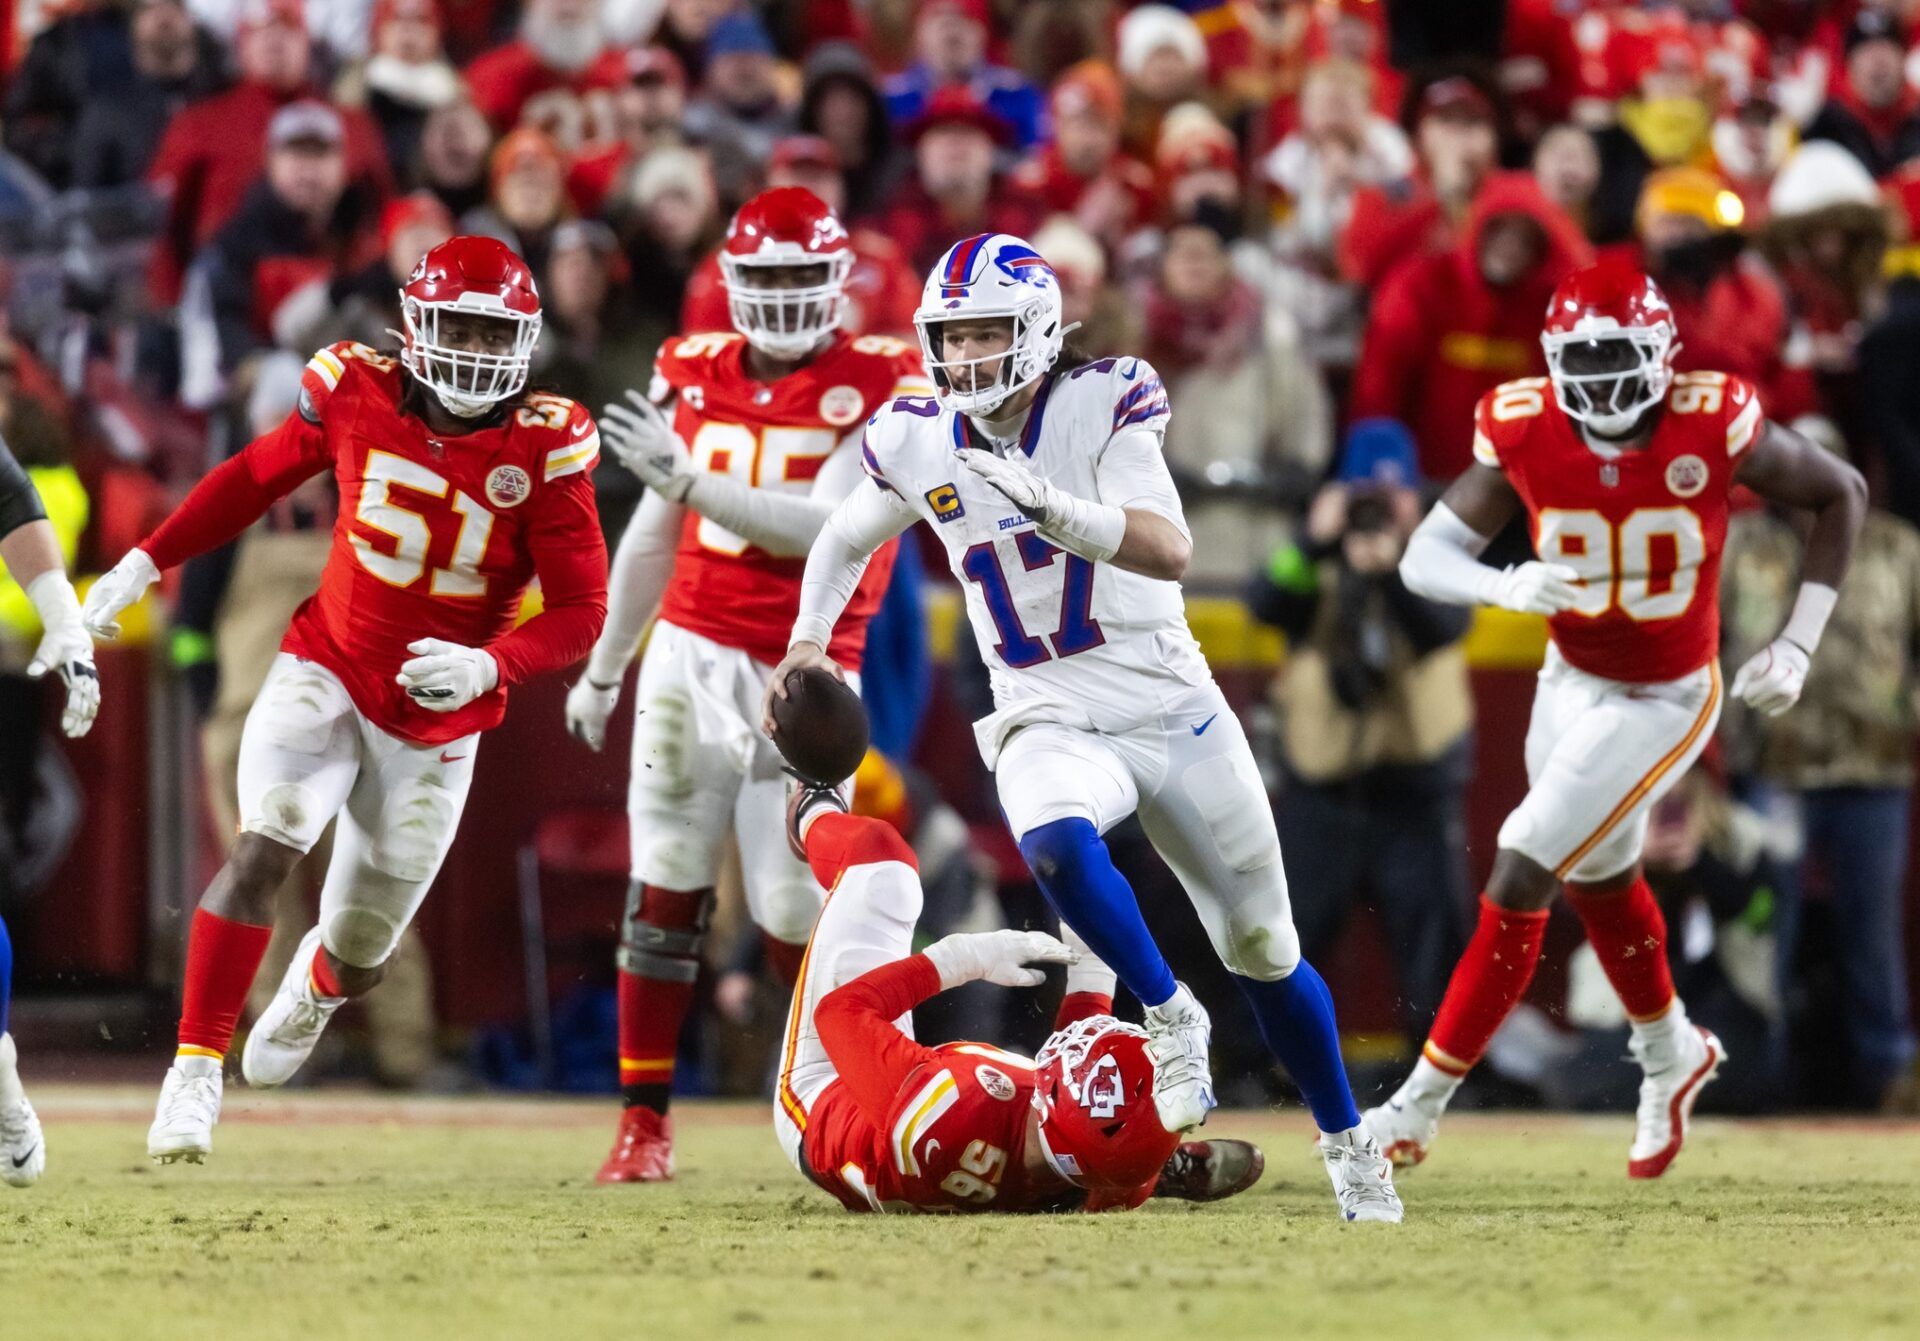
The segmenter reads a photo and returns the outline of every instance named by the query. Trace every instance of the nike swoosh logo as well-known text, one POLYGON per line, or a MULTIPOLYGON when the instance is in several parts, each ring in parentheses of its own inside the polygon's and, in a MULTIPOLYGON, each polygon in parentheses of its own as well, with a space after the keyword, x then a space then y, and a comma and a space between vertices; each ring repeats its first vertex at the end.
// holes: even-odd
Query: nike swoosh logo
POLYGON ((39 1149, 37 1144, 28 1150, 25 1155, 16 1158, 12 1158, 11 1162, 15 1169, 19 1169, 24 1168, 27 1163, 39 1149))
POLYGON ((1200 724, 1191 728, 1193 734, 1196 736, 1203 734, 1217 717, 1217 712, 1200 724))
POLYGON ((463 760, 469 756, 453 756, 443 751, 438 757, 440 763, 447 764, 463 760))

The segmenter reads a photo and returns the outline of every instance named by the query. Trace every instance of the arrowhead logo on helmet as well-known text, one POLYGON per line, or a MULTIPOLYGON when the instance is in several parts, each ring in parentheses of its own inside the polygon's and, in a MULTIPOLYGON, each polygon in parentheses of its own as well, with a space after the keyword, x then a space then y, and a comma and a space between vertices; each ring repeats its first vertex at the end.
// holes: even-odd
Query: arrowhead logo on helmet
POLYGON ((403 333, 402 364, 452 413, 463 418, 476 418, 524 389, 542 322, 540 301, 530 269, 520 257, 496 238, 458 235, 428 250, 400 290, 403 333))
POLYGON ((1152 1101, 1155 1070, 1144 1030, 1108 1016, 1086 1018, 1051 1036, 1035 1058, 1034 1106, 1038 1115, 1037 1131, 1043 1155, 1056 1174, 1090 1190, 1131 1191, 1153 1179, 1179 1144, 1180 1136, 1163 1128, 1152 1101))

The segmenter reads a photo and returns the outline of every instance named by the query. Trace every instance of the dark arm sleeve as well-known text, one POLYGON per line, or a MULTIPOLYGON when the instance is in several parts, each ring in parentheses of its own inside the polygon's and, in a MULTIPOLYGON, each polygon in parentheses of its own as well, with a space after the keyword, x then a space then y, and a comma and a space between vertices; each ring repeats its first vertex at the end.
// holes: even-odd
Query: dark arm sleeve
POLYGON ((4 538, 20 527, 34 521, 46 519, 47 515, 41 499, 31 479, 2 440, 0 440, 0 538, 4 538))

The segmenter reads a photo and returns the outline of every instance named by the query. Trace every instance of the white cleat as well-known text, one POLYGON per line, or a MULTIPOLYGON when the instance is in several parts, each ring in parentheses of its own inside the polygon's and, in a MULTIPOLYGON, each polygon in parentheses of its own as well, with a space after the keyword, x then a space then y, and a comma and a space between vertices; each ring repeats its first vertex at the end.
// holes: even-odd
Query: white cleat
POLYGON ((1170 1132, 1184 1132, 1199 1127, 1216 1103, 1210 1073, 1210 1019, 1186 985, 1177 983, 1174 995, 1161 1005, 1144 1009, 1145 1027, 1149 1035, 1148 1052, 1155 1065, 1154 1104, 1161 1123, 1170 1132))
POLYGON ((1676 1030, 1672 1042, 1649 1042, 1636 1033, 1629 1042, 1630 1051, 1645 1071, 1636 1118, 1636 1136, 1630 1151, 1629 1178, 1647 1179, 1660 1177, 1680 1152, 1688 1130, 1691 1113, 1700 1091, 1715 1077, 1726 1056, 1725 1048, 1712 1032, 1689 1023, 1676 1030))
POLYGON ((1339 1136, 1322 1135, 1317 1143, 1336 1194, 1342 1219, 1349 1222, 1401 1223, 1405 1211, 1392 1182, 1392 1164, 1382 1153, 1378 1142, 1363 1125, 1339 1136))
POLYGON ((317 926, 302 939, 275 995, 248 1035, 242 1056, 242 1073, 250 1086, 269 1089, 286 1083, 308 1059, 327 1023, 346 998, 325 998, 314 995, 311 976, 312 963, 321 946, 321 934, 317 926))
POLYGON ((46 1160, 44 1135, 38 1118, 30 1102, 23 1096, 16 1101, 0 1107, 0 1180, 13 1187, 27 1187, 38 1181, 44 1171, 46 1160))
POLYGON ((1437 1135, 1438 1114, 1429 1112, 1408 1095, 1404 1086, 1385 1103, 1367 1111, 1362 1118, 1362 1127, 1378 1144, 1381 1151, 1395 1168, 1408 1169, 1424 1161, 1437 1135))
POLYGON ((220 1059, 209 1057, 177 1057, 163 1083, 154 1120, 148 1135, 148 1154, 155 1162, 165 1164, 183 1160, 195 1164, 204 1162, 211 1149, 212 1132, 220 1113, 223 1083, 220 1059))

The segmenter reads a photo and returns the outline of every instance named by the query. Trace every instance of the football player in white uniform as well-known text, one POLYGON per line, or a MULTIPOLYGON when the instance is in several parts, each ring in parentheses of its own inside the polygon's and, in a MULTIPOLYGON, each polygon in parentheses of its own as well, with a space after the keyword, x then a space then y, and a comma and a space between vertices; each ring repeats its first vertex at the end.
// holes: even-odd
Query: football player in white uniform
POLYGON ((1156 1066, 1155 1105, 1170 1131, 1197 1127, 1214 1102, 1208 1066, 1209 1018, 1188 989, 1177 982, 1143 922, 1133 892, 1112 863, 1101 834, 1134 812, 1191 897, 1218 952, 1250 1003, 1265 1037, 1306 1097, 1345 1219, 1399 1221, 1402 1213, 1387 1163, 1361 1127, 1343 1064, 1329 991, 1299 954, 1275 826, 1247 740, 1187 628, 1180 585, 1192 543, 1160 446, 1170 411, 1162 380, 1139 358, 1064 364, 1060 283, 1042 258, 1021 238, 988 233, 956 243, 931 273, 915 318, 935 398, 896 397, 869 420, 861 453, 872 486, 855 490, 830 516, 809 554, 788 655, 770 681, 768 705, 797 667, 836 668, 825 649, 871 553, 921 519, 944 543, 990 673, 997 710, 974 727, 1014 836, 1053 907, 1143 1003, 1156 1066))

